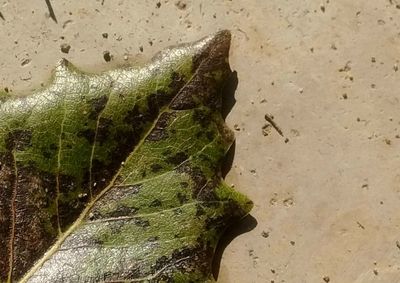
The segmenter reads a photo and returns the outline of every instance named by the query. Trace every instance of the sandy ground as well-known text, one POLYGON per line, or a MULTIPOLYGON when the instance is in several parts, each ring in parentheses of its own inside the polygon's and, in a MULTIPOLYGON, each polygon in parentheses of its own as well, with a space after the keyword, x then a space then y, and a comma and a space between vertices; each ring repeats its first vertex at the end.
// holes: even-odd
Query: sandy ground
POLYGON ((239 190, 249 195, 256 204, 251 216, 237 229, 252 230, 233 239, 224 251, 220 265, 218 282, 227 283, 377 282, 400 283, 400 117, 399 112, 400 66, 400 1, 332 0, 253 0, 183 1, 177 6, 175 0, 145 1, 112 0, 70 1, 52 1, 57 24, 49 15, 45 0, 4 1, 0 2, 0 20, 0 85, 16 92, 33 89, 48 80, 52 68, 60 57, 65 57, 84 70, 95 71, 108 69, 128 62, 144 62, 163 47, 180 42, 193 40, 222 28, 229 28, 234 34, 231 55, 231 66, 238 73, 237 101, 227 119, 229 125, 236 128, 237 144, 232 168, 226 179, 239 190), (285 137, 280 136, 275 129, 266 125, 265 114, 272 115, 285 137), (61 44, 70 44, 69 54, 61 53, 61 44), (112 61, 105 62, 103 51, 110 51, 112 61))

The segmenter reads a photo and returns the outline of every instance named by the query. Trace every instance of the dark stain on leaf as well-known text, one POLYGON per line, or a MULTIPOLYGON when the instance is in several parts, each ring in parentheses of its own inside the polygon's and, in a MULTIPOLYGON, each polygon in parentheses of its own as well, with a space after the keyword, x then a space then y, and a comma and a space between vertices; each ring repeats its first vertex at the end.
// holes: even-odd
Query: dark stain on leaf
POLYGON ((183 152, 177 152, 177 153, 173 155, 168 157, 166 160, 167 162, 172 164, 176 166, 177 165, 181 164, 183 162, 188 159, 188 157, 187 153, 183 152))
POLYGON ((151 167, 152 172, 155 173, 161 171, 163 168, 163 166, 159 164, 152 164, 151 167))
POLYGON ((139 218, 135 218, 135 222, 134 220, 135 225, 142 227, 142 228, 146 228, 150 226, 150 222, 149 221, 138 217, 139 218))
POLYGON ((147 141, 159 141, 167 138, 168 134, 166 130, 165 130, 171 120, 175 117, 175 113, 171 112, 166 112, 162 113, 157 122, 155 126, 148 136, 146 138, 147 141))
POLYGON ((205 215, 206 213, 204 209, 201 204, 196 204, 196 216, 199 217, 205 215))
POLYGON ((138 210, 138 208, 132 207, 123 206, 119 205, 118 208, 111 213, 106 215, 106 217, 114 218, 126 216, 135 215, 138 210))
POLYGON ((110 133, 110 131, 113 126, 113 121, 110 119, 102 117, 100 117, 99 122, 99 124, 97 132, 96 142, 100 144, 101 145, 105 144, 104 143, 107 139, 110 133))
POLYGON ((215 203, 212 201, 217 199, 217 198, 214 191, 214 188, 217 187, 220 182, 219 178, 215 178, 209 181, 204 185, 202 187, 197 193, 197 200, 212 204, 215 203))
POLYGON ((180 182, 181 187, 184 188, 188 188, 189 184, 188 182, 180 182))
POLYGON ((173 71, 175 72, 172 72, 172 79, 170 84, 169 85, 170 88, 176 91, 181 89, 185 84, 185 80, 184 77, 177 72, 173 71))
POLYGON ((91 212, 90 219, 91 221, 117 217, 124 216, 135 215, 140 208, 136 207, 132 205, 127 206, 127 205, 118 204, 113 210, 106 213, 103 212, 101 208, 102 206, 109 205, 112 203, 116 204, 121 196, 127 197, 127 198, 136 196, 140 192, 141 188, 141 184, 137 184, 133 185, 122 187, 113 188, 99 200, 96 206, 94 206, 91 212))
POLYGON ((54 157, 57 152, 59 146, 53 143, 49 145, 47 145, 47 144, 41 147, 40 150, 41 153, 44 158, 49 159, 54 157))
POLYGON ((83 137, 91 144, 93 144, 95 136, 96 135, 94 130, 92 129, 84 129, 86 130, 79 131, 77 134, 78 137, 83 137))
POLYGON ((187 202, 188 202, 189 199, 188 198, 185 194, 183 194, 180 192, 178 192, 176 196, 179 201, 179 202, 181 205, 187 202))
POLYGON ((149 207, 159 207, 163 204, 162 203, 159 199, 157 199, 153 200, 150 204, 149 207))
POLYGON ((192 189, 192 196, 195 200, 202 188, 206 185, 207 181, 207 178, 199 167, 193 166, 188 162, 183 164, 175 170, 179 172, 185 173, 189 175, 192 180, 194 184, 193 188, 192 189))
POLYGON ((207 128, 210 125, 211 121, 210 113, 202 109, 196 109, 195 108, 193 117, 194 123, 200 124, 203 128, 207 128))
MULTIPOLYGON (((11 154, 0 154, 0 161, 2 165, 0 172, 0 201, 0 211, 0 250, 4 252, 4 255, 10 254, 10 246, 9 244, 11 240, 10 233, 10 227, 12 227, 12 219, 11 215, 13 214, 12 209, 13 187, 16 177, 12 166, 13 162, 13 158, 11 154)), ((0 256, 0 275, 9 273, 9 258, 6 256, 0 256)), ((5 277, 0 276, 0 279, 5 277)))
POLYGON ((18 176, 16 181, 15 202, 16 207, 15 216, 15 222, 14 255, 13 273, 17 278, 23 275, 24 271, 32 260, 37 260, 44 254, 48 247, 55 242, 58 235, 57 226, 57 216, 48 208, 54 207, 56 194, 55 189, 55 180, 53 175, 42 172, 38 175, 36 169, 29 167, 19 166, 18 171, 18 176), (30 243, 26 243, 26 238, 28 234, 30 243), (36 217, 25 217, 28 215, 33 215, 36 217), (14 268, 18 266, 22 268, 14 268))
POLYGON ((80 194, 86 195, 89 193, 87 192, 80 193, 81 190, 79 184, 75 184, 76 180, 71 176, 61 174, 59 177, 60 179, 60 184, 59 189, 60 195, 58 201, 58 211, 61 230, 64 231, 67 229, 71 222, 73 222, 79 215, 83 209, 86 203, 82 200, 84 200, 80 194), (78 195, 78 198, 75 198, 74 195, 78 195))
POLYGON ((11 151, 13 149, 21 151, 25 149, 31 145, 32 133, 32 131, 30 130, 17 129, 10 132, 9 133, 6 139, 6 148, 11 151))
MULTIPOLYGON (((138 266, 131 268, 127 273, 126 278, 141 278, 145 276, 145 275, 143 272, 141 267, 139 266, 138 266)), ((115 277, 120 275, 118 274, 114 274, 114 276, 109 276, 106 281, 105 279, 104 281, 108 282, 112 282, 114 279, 115 281, 119 280, 118 276, 117 278, 115 277)))
POLYGON ((91 106, 91 110, 89 114, 88 118, 92 120, 96 120, 101 112, 107 104, 108 98, 106 95, 103 95, 98 98, 93 99, 89 101, 89 103, 91 106))
MULTIPOLYGON (((135 105, 132 109, 127 112, 127 114, 124 119, 124 122, 132 126, 133 129, 138 129, 142 127, 144 123, 151 121, 156 115, 155 110, 150 107, 148 108, 149 112, 148 113, 144 113, 139 109, 138 105, 135 105)), ((150 100, 150 105, 154 107, 152 100, 148 98, 148 104, 150 100)))

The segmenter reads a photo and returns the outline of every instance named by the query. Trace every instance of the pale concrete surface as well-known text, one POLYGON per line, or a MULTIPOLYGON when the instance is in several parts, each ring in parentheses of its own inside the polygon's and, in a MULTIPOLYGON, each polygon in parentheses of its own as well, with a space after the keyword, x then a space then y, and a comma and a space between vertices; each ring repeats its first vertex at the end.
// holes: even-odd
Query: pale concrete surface
POLYGON ((179 42, 193 40, 222 28, 229 28, 234 34, 231 55, 231 65, 238 73, 237 102, 228 117, 228 125, 238 128, 235 160, 227 181, 254 199, 255 205, 252 215, 259 223, 253 230, 234 239, 224 252, 218 281, 225 283, 379 282, 392 283, 400 282, 400 236, 400 72, 397 66, 400 59, 400 13, 400 1, 332 0, 258 0, 180 1, 185 4, 177 7, 174 0, 161 0, 159 9, 156 1, 111 0, 85 1, 52 1, 58 24, 49 18, 44 0, 18 1, 0 1, 0 10, 5 20, 0 19, 0 84, 17 92, 38 87, 49 78, 51 69, 59 58, 65 57, 84 70, 95 71, 107 69, 124 63, 124 56, 131 62, 143 62, 165 46, 179 42), (261 133, 266 112, 272 115, 290 142, 273 130, 266 136, 261 133), (68 55, 60 52, 61 43, 72 45, 68 55), (114 56, 110 63, 105 62, 102 53, 107 50, 114 56), (107 31, 108 39, 101 37, 107 31))

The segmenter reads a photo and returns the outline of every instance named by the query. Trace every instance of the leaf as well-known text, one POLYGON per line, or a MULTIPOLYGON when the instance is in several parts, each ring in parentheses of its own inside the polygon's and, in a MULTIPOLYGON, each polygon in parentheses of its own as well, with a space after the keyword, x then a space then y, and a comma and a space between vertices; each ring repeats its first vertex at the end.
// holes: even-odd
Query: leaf
POLYGON ((223 31, 193 43, 170 48, 156 55, 147 66, 120 69, 96 75, 82 72, 63 59, 56 68, 53 80, 47 88, 24 97, 20 96, 2 95, 0 101, 0 281, 47 282, 212 282, 211 263, 218 240, 228 225, 248 214, 252 206, 251 201, 225 184, 220 175, 221 162, 233 141, 233 134, 225 125, 220 113, 222 86, 231 73, 228 62, 230 35, 229 31, 223 31))

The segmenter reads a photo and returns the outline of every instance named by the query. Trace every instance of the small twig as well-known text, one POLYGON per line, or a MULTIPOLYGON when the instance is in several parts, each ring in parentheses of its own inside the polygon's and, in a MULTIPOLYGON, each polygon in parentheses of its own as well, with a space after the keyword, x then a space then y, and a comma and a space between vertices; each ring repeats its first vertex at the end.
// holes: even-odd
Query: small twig
POLYGON ((364 230, 365 229, 365 225, 364 227, 358 220, 357 222, 358 226, 362 229, 364 230))
POLYGON ((273 119, 273 116, 269 115, 270 114, 265 114, 265 120, 270 123, 279 134, 283 137, 284 137, 283 131, 281 129, 275 122, 273 119))
POLYGON ((47 6, 49 11, 50 17, 57 23, 58 23, 56 17, 52 6, 50 2, 50 0, 45 0, 47 6))
POLYGON ((1 11, 0 13, 0 18, 5 21, 5 19, 1 11))

